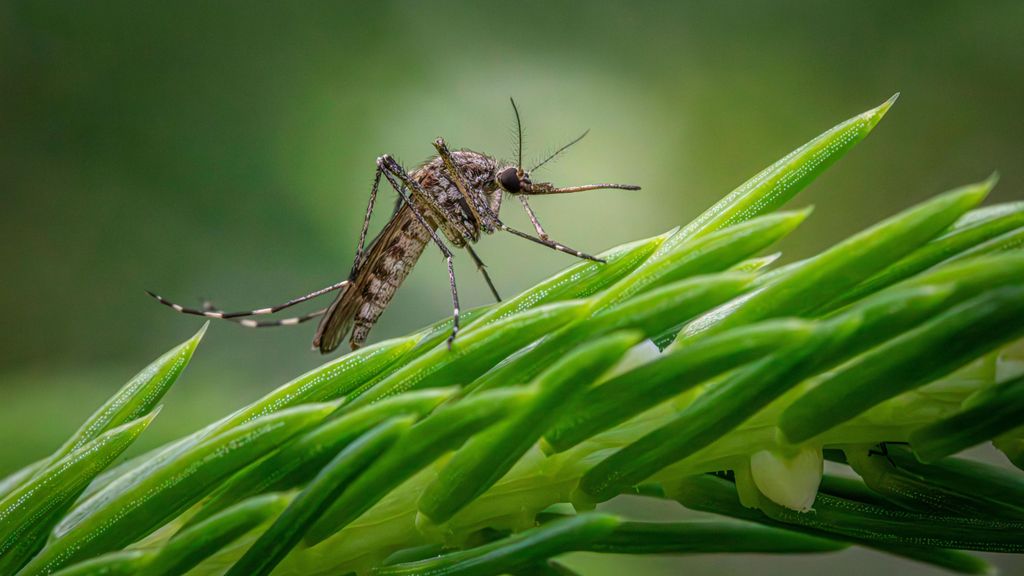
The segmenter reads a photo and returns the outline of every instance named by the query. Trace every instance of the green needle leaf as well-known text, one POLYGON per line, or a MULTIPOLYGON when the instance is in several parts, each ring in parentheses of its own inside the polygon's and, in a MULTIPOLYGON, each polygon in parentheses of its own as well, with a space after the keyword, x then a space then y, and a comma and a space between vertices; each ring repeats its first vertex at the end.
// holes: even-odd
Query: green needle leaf
POLYGON ((274 568, 300 540, 313 521, 351 484, 351 480, 362 472, 400 437, 405 434, 413 423, 414 417, 407 416, 390 419, 366 433, 336 455, 295 499, 268 530, 264 532, 238 562, 227 572, 227 576, 262 576, 270 573, 274 568))
POLYGON ((214 486, 242 468, 272 450, 292 436, 316 424, 336 408, 330 404, 313 404, 289 409, 257 419, 206 440, 168 460, 153 462, 145 474, 116 481, 83 503, 58 525, 49 544, 23 569, 23 576, 48 573, 85 557, 118 549, 148 534, 185 510, 200 499, 214 486))
POLYGON ((1021 285, 1024 281, 1024 253, 1006 253, 980 256, 976 258, 942 265, 885 289, 871 298, 882 297, 888 293, 923 287, 944 287, 953 291, 945 303, 948 307, 988 291, 1003 287, 1021 285))
POLYGON ((250 404, 190 435, 155 449, 114 468, 100 476, 85 493, 86 498, 119 477, 135 477, 146 472, 147 467, 155 460, 164 461, 219 433, 262 416, 305 403, 335 400, 363 385, 382 372, 392 367, 396 360, 413 349, 421 336, 414 335, 386 341, 362 348, 325 364, 289 382, 250 404))
POLYGON ((380 576, 429 575, 438 576, 487 576, 512 572, 532 565, 537 562, 569 551, 586 549, 587 544, 609 535, 622 522, 617 517, 604 514, 589 513, 563 518, 482 546, 452 553, 432 559, 380 567, 374 573, 380 576))
POLYGON ((409 414, 419 416, 427 413, 452 396, 454 389, 434 389, 406 393, 356 410, 328 420, 311 430, 290 441, 273 454, 235 476, 189 522, 195 523, 228 506, 250 496, 270 490, 286 490, 304 483, 315 476, 324 465, 347 445, 375 426, 392 417, 409 414))
POLYGON ((982 559, 959 551, 940 548, 941 542, 930 537, 938 532, 943 542, 949 542, 948 534, 941 534, 942 518, 913 515, 901 510, 893 510, 851 501, 820 494, 814 512, 798 513, 773 504, 764 497, 761 501, 770 511, 761 511, 741 506, 734 484, 721 478, 705 475, 686 479, 671 487, 667 495, 690 509, 720 514, 823 537, 856 543, 967 574, 991 574, 994 568, 982 559), (819 508, 825 512, 821 516, 818 512, 819 508))
POLYGON ((394 339, 361 348, 327 363, 284 385, 218 423, 215 430, 221 431, 263 415, 272 413, 281 409, 311 402, 326 402, 338 399, 358 389, 380 373, 390 367, 413 348, 419 339, 418 334, 407 337, 394 339))
POLYGON ((905 509, 919 512, 1007 521, 1024 521, 1024 511, 1019 502, 1004 503, 1006 498, 991 499, 982 493, 985 478, 974 478, 972 483, 961 482, 959 486, 931 480, 929 467, 915 462, 912 468, 901 464, 914 459, 909 450, 897 445, 885 444, 882 455, 877 449, 849 449, 845 450, 850 465, 872 490, 905 509))
POLYGON ((402 482, 418 472, 442 455, 459 447, 470 437, 498 423, 508 414, 515 412, 536 397, 536 390, 506 389, 491 391, 445 405, 417 424, 392 448, 355 479, 310 529, 306 537, 307 543, 312 546, 340 530, 357 518, 402 482))
POLYGON ((47 466, 51 457, 46 457, 24 467, 4 477, 0 482, 0 499, 4 498, 12 491, 38 472, 47 466))
POLYGON ((961 411, 949 417, 919 428, 911 432, 910 441, 917 456, 924 462, 933 462, 996 437, 1021 425, 1024 420, 1024 375, 981 391, 967 400, 961 411))
POLYGON ((698 554, 721 553, 735 554, 744 553, 817 553, 841 550, 849 546, 842 542, 748 522, 730 521, 693 521, 689 522, 623 522, 607 536, 590 542, 587 551, 620 554, 698 554))
POLYGON ((960 367, 979 356, 1024 333, 1024 287, 1008 287, 983 294, 953 308, 920 326, 895 338, 851 361, 794 402, 780 416, 779 425, 789 442, 799 443, 848 420, 880 402, 927 383, 960 367), (936 355, 935 350, 943 350, 942 354, 936 355))
POLYGON ((938 547, 981 551, 1004 552, 1019 552, 1024 550, 1024 522, 996 522, 933 514, 923 514, 883 508, 866 504, 853 505, 838 498, 820 493, 812 513, 795 512, 762 498, 761 508, 769 517, 785 523, 807 525, 838 534, 855 537, 869 537, 883 543, 906 546, 919 545, 922 541, 938 547))
POLYGON ((909 447, 886 443, 885 455, 879 457, 876 450, 846 450, 850 464, 872 489, 893 501, 899 502, 912 509, 1000 520, 1017 521, 1024 519, 1024 478, 1002 467, 960 458, 944 458, 932 464, 925 464, 918 461, 909 447))
POLYGON ((365 390, 357 391, 357 397, 345 406, 347 411, 411 389, 445 386, 467 383, 509 354, 585 313, 586 305, 585 301, 570 301, 540 306, 492 323, 456 339, 450 351, 445 344, 440 344, 433 349, 398 369, 394 373, 365 390))
POLYGON ((696 277, 666 285, 631 299, 617 306, 571 324, 549 335, 535 345, 498 365, 467 387, 469 394, 492 388, 528 382, 556 359, 584 341, 618 330, 639 330, 648 338, 683 323, 694 316, 741 293, 750 283, 751 275, 732 272, 696 277))
POLYGON ((581 346, 542 372, 530 387, 536 388, 536 396, 532 402, 502 424, 472 438, 452 458, 425 489, 418 501, 419 511, 435 524, 444 523, 463 507, 488 489, 511 469, 514 465, 556 419, 560 409, 572 405, 583 388, 591 384, 621 358, 628 349, 641 340, 641 334, 634 332, 623 332, 603 337, 581 346))
POLYGON ((136 420, 106 431, 66 455, 35 475, 33 479, 21 485, 0 502, 0 566, 13 572, 42 546, 50 529, 90 481, 124 451, 148 426, 157 414, 156 410, 136 420))
POLYGON ((655 360, 619 375, 585 392, 583 397, 572 410, 564 411, 555 426, 545 434, 545 441, 552 451, 564 451, 600 432, 609 429, 646 410, 711 378, 784 347, 797 345, 813 334, 813 323, 787 318, 737 328, 677 350, 667 352, 655 360))
POLYGON ((946 262, 955 262, 987 254, 994 254, 1018 249, 1024 245, 1024 227, 1020 227, 990 239, 959 254, 951 258, 946 262))
POLYGON ((107 430, 143 416, 153 410, 188 364, 195 350, 207 330, 207 322, 193 337, 169 351, 138 373, 85 422, 82 426, 53 457, 58 458, 81 446, 107 430))
POLYGON ((880 106, 842 122, 791 152, 738 187, 665 242, 655 253, 655 257, 672 250, 679 244, 701 234, 705 234, 772 211, 783 205, 859 142, 875 127, 898 97, 898 92, 880 106))
POLYGON ((814 354, 827 349, 833 341, 844 336, 848 328, 831 333, 823 329, 807 340, 783 349, 732 373, 723 380, 713 384, 691 404, 665 424, 602 460, 583 475, 572 500, 582 506, 607 500, 636 485, 667 466, 697 452, 737 426, 762 407, 800 381, 806 372, 806 363, 814 363, 814 354))
POLYGON ((782 256, 782 252, 777 252, 764 256, 751 258, 740 262, 731 267, 729 271, 746 272, 758 272, 776 262, 782 256))
POLYGON ((208 557, 279 514, 288 504, 290 499, 283 494, 270 493, 249 499, 228 508, 175 534, 166 545, 162 547, 145 569, 139 572, 140 576, 177 576, 186 573, 208 557))
POLYGON ((153 559, 153 554, 147 551, 137 550, 126 550, 99 556, 54 572, 54 576, 133 576, 141 573, 153 559))
MULTIPOLYGON (((965 214, 948 231, 862 282, 832 303, 828 304, 829 309, 837 308, 913 275, 939 263, 950 259, 978 245, 1007 232, 1024 226, 1024 202, 997 206, 1001 209, 996 211, 986 208, 974 210, 965 214), (984 216, 973 216, 980 211, 984 216)), ((977 184, 969 185, 963 189, 975 188, 991 190, 995 184, 995 176, 988 180, 977 184)))
POLYGON ((594 309, 603 309, 621 302, 641 292, 679 280, 697 275, 723 271, 786 236, 798 227, 810 213, 810 208, 795 212, 782 212, 762 216, 678 245, 672 251, 661 251, 646 261, 643 266, 594 299, 594 309))
POLYGON ((141 417, 153 410, 188 364, 208 325, 208 321, 193 337, 164 354, 137 374, 130 380, 102 406, 87 419, 85 423, 51 456, 49 462, 53 462, 95 438, 105 431, 141 417))
MULTIPOLYGON (((646 261, 662 242, 676 231, 674 230, 661 235, 616 247, 597 255, 606 262, 602 263, 586 260, 582 260, 514 297, 500 303, 470 324, 466 331, 474 330, 492 322, 549 302, 588 297, 611 285, 646 261)), ((450 331, 450 321, 446 325, 450 331)))
POLYGON ((685 340, 702 337, 727 328, 773 316, 809 314, 871 275, 907 254, 945 229, 964 213, 982 200, 988 192, 988 187, 980 186, 951 191, 909 209, 847 239, 798 266, 752 294, 724 314, 713 311, 708 319, 697 319, 679 336, 685 340))

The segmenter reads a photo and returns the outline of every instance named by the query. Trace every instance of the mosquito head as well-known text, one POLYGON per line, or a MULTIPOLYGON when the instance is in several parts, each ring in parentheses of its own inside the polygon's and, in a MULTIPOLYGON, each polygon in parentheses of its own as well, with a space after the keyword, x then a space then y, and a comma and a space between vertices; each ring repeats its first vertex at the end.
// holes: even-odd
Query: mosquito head
POLYGON ((514 194, 529 193, 533 186, 529 176, 521 167, 515 166, 510 166, 501 170, 497 173, 496 180, 499 186, 505 191, 514 194))

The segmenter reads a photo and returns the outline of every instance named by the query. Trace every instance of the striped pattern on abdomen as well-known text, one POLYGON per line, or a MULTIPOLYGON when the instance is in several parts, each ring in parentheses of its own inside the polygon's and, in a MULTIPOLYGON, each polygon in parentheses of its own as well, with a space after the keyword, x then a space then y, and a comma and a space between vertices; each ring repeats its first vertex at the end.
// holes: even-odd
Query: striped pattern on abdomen
POLYGON ((354 327, 350 340, 353 345, 358 346, 365 341, 371 329, 390 302, 398 288, 411 271, 430 239, 429 234, 406 206, 394 216, 401 221, 394 233, 378 239, 372 247, 371 252, 359 276, 366 275, 353 287, 360 291, 354 317, 354 327))

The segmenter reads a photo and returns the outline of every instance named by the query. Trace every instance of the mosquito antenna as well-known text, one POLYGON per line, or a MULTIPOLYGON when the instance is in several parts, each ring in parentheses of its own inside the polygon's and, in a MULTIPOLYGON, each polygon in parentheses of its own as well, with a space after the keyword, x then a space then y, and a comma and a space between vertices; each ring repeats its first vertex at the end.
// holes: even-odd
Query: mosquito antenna
POLYGON ((522 145, 523 141, 520 115, 514 99, 510 97, 510 101, 514 112, 516 123, 517 145, 517 166, 522 167, 522 145))
POLYGON ((591 131, 588 129, 576 138, 558 149, 538 164, 528 171, 532 173, 553 159, 561 153, 581 140, 591 131))

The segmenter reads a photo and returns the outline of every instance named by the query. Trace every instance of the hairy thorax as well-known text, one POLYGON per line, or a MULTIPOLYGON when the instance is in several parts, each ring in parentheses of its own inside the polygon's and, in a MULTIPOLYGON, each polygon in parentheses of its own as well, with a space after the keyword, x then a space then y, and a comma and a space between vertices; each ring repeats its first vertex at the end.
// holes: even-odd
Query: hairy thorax
POLYGON ((486 155, 468 150, 454 150, 451 156, 467 186, 466 195, 448 176, 440 157, 433 158, 414 171, 410 175, 424 190, 429 198, 414 200, 433 228, 440 229, 453 244, 460 247, 479 239, 482 231, 489 234, 495 231, 494 223, 487 213, 498 215, 502 196, 495 179, 497 168, 495 160, 486 155))

